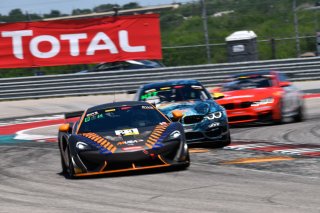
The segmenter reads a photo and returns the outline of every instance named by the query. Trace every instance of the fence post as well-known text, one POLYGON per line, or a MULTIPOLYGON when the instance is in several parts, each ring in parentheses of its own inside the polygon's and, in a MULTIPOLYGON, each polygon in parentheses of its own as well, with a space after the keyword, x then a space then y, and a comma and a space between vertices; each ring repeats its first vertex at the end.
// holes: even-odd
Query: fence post
POLYGON ((207 16, 206 11, 205 0, 200 0, 202 10, 202 14, 203 24, 204 32, 206 47, 207 59, 207 63, 210 64, 211 62, 211 53, 209 43, 208 29, 207 22, 207 16))

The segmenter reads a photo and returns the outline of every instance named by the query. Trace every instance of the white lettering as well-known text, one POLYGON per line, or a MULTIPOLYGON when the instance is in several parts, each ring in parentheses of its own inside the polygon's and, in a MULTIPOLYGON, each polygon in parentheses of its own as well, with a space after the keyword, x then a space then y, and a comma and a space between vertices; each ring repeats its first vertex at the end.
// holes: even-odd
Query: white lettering
MULTIPOLYGON (((83 48, 87 47, 85 55, 95 55, 97 51, 103 50, 108 51, 112 54, 118 54, 119 52, 118 47, 125 52, 146 52, 146 46, 142 45, 138 46, 134 46, 130 45, 129 36, 128 31, 124 30, 120 30, 118 33, 119 44, 116 45, 106 33, 102 32, 97 32, 91 40, 80 41, 84 39, 88 39, 87 33, 62 34, 57 38, 51 35, 42 35, 36 36, 31 38, 30 43, 27 44, 23 42, 23 37, 29 36, 33 36, 33 30, 22 30, 20 31, 5 31, 1 32, 1 36, 4 37, 11 38, 12 42, 12 49, 14 57, 18 59, 24 59, 24 48, 28 47, 32 56, 45 59, 54 57, 60 54, 62 47, 60 41, 67 41, 69 45, 69 52, 70 56, 79 56, 81 53, 81 47, 83 48), (44 46, 46 48, 44 50, 40 47, 44 46), (42 42, 46 42, 46 43, 41 46, 42 42)), ((68 54, 64 51, 63 55, 65 56, 68 54)))
POLYGON ((30 43, 30 52, 35 56, 39 58, 50 58, 55 56, 59 53, 60 49, 60 43, 58 39, 52 36, 48 35, 44 35, 42 36, 38 36, 33 38, 30 43), (48 42, 51 44, 51 48, 49 51, 45 52, 41 52, 39 49, 39 44, 42 42, 48 42))
POLYGON ((118 53, 118 50, 115 45, 112 41, 105 33, 101 32, 100 32, 96 34, 90 43, 87 49, 86 54, 89 55, 94 55, 96 50, 109 50, 111 54, 112 53, 114 54, 118 53), (105 44, 100 44, 98 43, 102 42, 105 44))
POLYGON ((19 59, 24 59, 23 49, 23 45, 22 38, 24 36, 31 36, 33 35, 33 31, 31 30, 23 30, 19 31, 5 31, 1 33, 2 37, 12 37, 12 41, 13 51, 14 56, 19 59))
POLYGON ((119 33, 120 47, 121 47, 123 51, 128 52, 144 52, 146 51, 146 47, 144 46, 130 46, 129 41, 128 35, 128 31, 124 30, 120 30, 122 31, 119 31, 119 33))
POLYGON ((62 34, 60 37, 61 40, 68 40, 69 42, 70 48, 70 52, 71 56, 79 56, 80 52, 79 45, 79 40, 81 39, 85 39, 87 38, 87 34, 83 33, 79 33, 81 34, 62 34))

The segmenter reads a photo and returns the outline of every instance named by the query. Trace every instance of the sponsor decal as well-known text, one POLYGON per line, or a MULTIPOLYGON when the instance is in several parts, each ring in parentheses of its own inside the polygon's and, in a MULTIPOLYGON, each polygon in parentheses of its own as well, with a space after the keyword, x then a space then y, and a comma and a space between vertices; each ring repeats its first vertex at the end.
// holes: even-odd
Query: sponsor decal
POLYGON ((112 112, 116 111, 116 109, 106 109, 105 112, 112 112))
POLYGON ((155 89, 148 89, 150 90, 146 90, 145 93, 155 92, 157 90, 155 89))
POLYGON ((194 89, 202 90, 201 89, 203 88, 201 86, 195 85, 190 86, 194 89))
POLYGON ((131 146, 137 143, 143 142, 145 141, 141 139, 137 139, 135 140, 121 141, 116 144, 119 145, 127 145, 131 146))
POLYGON ((151 106, 142 106, 142 109, 151 110, 155 109, 151 106))
POLYGON ((170 87, 162 87, 164 88, 160 88, 160 90, 170 90, 172 88, 170 87))
POLYGON ((125 106, 120 108, 122 110, 128 110, 132 108, 131 106, 125 106))
POLYGON ((84 118, 84 122, 88 122, 94 120, 104 118, 103 114, 98 114, 98 112, 96 112, 96 114, 89 113, 93 115, 86 115, 88 116, 84 118))
POLYGON ((0 60, 0 68, 11 68, 64 65, 69 64, 84 64, 91 63, 120 61, 136 59, 162 59, 160 32, 159 19, 159 15, 155 14, 109 17, 69 20, 42 21, 32 22, 21 22, 0 24, 0 40, 1 48, 0 57, 4 60, 0 60))
POLYGON ((87 117, 91 117, 94 116, 98 114, 97 110, 96 112, 89 113, 85 116, 87 117))
POLYGON ((214 122, 212 123, 207 127, 210 128, 211 128, 220 126, 220 123, 218 122, 214 122))
POLYGON ((141 96, 142 101, 143 100, 146 100, 151 98, 157 96, 158 92, 156 91, 152 92, 150 92, 146 94, 141 96))
POLYGON ((121 149, 124 151, 135 151, 145 149, 141 146, 131 146, 133 147, 127 147, 121 149))
POLYGON ((115 134, 118 136, 126 136, 135 135, 139 135, 139 132, 137 128, 135 128, 131 129, 117 130, 115 130, 115 134))

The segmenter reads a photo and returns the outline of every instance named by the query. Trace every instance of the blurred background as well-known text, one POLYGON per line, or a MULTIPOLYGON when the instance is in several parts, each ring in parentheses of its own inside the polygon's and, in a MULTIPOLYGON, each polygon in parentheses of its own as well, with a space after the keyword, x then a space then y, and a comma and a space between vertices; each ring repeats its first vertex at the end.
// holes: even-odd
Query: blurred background
MULTIPOLYGON (((208 0, 187 1, 180 2, 160 1, 153 1, 153 3, 163 2, 152 7, 161 7, 165 3, 176 6, 163 9, 156 9, 142 12, 147 13, 153 12, 160 14, 163 57, 163 65, 168 66, 175 66, 222 63, 229 62, 226 38, 236 31, 253 31, 256 35, 256 51, 258 60, 266 60, 317 56, 317 34, 320 24, 320 2, 313 0, 208 0)), ((144 5, 138 2, 129 2, 121 5, 108 3, 90 7, 86 5, 76 4, 80 7, 69 11, 54 9, 42 13, 33 11, 32 7, 54 8, 58 2, 63 8, 63 1, 49 1, 45 4, 21 4, 21 8, 3 7, 8 11, 0 10, 0 23, 8 23, 26 21, 36 21, 60 17, 67 17, 71 15, 79 15, 136 9, 137 8, 150 7, 150 2, 144 5)), ((36 75, 41 75, 71 73, 89 69, 95 65, 81 65, 19 69, 0 69, 0 78, 36 75)))

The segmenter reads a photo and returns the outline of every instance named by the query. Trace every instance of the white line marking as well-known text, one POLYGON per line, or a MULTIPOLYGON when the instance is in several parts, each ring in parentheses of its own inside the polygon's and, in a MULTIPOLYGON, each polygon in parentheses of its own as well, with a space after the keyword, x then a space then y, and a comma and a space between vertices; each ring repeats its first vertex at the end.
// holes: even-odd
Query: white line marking
MULTIPOLYGON (((28 133, 26 132, 39 129, 44 128, 46 128, 52 126, 58 126, 61 124, 54 124, 56 125, 51 125, 38 127, 32 128, 27 129, 16 132, 16 137, 15 135, 14 139, 23 140, 38 140, 51 138, 55 138, 58 136, 56 135, 40 135, 28 133)), ((58 133, 58 130, 57 131, 58 133)))

